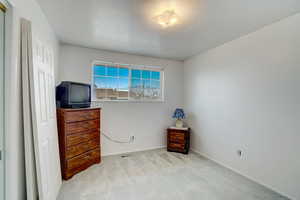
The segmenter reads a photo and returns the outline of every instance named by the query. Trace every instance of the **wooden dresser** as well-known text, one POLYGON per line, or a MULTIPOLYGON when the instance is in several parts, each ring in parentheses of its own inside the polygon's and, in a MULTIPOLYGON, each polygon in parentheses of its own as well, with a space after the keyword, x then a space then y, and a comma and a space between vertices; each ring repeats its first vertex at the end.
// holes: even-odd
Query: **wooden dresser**
POLYGON ((190 146, 190 128, 189 128, 186 130, 177 129, 173 128, 168 128, 167 131, 167 149, 168 151, 177 152, 181 153, 188 154, 190 146))
POLYGON ((66 180, 70 178, 74 175, 84 170, 93 164, 101 162, 100 135, 100 116, 101 108, 88 108, 86 109, 57 109, 58 130, 59 138, 59 144, 61 165, 62 177, 66 180))

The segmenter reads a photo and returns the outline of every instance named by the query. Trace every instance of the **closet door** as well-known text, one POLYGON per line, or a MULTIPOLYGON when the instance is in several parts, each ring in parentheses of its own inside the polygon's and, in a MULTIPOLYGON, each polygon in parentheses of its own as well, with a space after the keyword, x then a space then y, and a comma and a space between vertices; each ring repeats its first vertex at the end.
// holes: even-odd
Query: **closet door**
POLYGON ((31 82, 34 84, 32 95, 33 107, 33 117, 35 145, 35 152, 37 163, 37 173, 39 196, 39 200, 55 200, 58 194, 62 182, 60 164, 58 141, 57 125, 56 120, 55 90, 54 63, 54 56, 52 48, 40 42, 36 39, 33 46, 34 53, 33 60, 33 74, 31 82))
POLYGON ((5 25, 4 22, 5 16, 4 7, 3 7, 0 2, 0 151, 1 155, 0 162, 0 199, 4 199, 4 159, 3 155, 4 147, 4 29, 5 25))

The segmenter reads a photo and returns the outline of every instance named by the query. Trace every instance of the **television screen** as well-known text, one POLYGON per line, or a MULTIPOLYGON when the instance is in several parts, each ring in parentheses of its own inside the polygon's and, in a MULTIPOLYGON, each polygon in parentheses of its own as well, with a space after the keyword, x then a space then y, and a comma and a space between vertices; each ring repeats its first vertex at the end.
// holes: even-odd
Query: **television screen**
POLYGON ((75 84, 71 84, 70 93, 70 102, 75 104, 78 103, 89 102, 90 100, 90 88, 85 85, 75 84))

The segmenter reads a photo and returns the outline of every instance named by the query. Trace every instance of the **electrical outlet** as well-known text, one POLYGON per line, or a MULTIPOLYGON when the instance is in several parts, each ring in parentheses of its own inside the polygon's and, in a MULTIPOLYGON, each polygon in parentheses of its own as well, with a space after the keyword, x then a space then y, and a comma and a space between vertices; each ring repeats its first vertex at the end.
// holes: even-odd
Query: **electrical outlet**
POLYGON ((237 150, 237 155, 240 157, 242 157, 242 153, 243 154, 242 150, 237 150))
POLYGON ((130 139, 131 143, 132 142, 135 140, 135 136, 131 136, 130 139))

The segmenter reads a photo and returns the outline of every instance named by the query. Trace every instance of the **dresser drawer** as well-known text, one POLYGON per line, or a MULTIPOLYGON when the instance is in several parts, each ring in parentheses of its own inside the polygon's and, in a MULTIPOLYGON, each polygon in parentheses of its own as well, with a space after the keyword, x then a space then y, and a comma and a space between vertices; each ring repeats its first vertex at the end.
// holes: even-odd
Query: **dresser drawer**
POLYGON ((95 129, 99 129, 100 125, 100 120, 98 119, 94 120, 92 120, 79 122, 67 123, 66 122, 65 127, 67 135, 75 133, 87 131, 95 129))
POLYGON ((175 143, 169 143, 168 148, 180 149, 184 149, 185 148, 185 144, 175 143))
POLYGON ((82 168, 80 167, 88 166, 92 163, 95 163, 100 161, 100 149, 98 148, 96 149, 95 149, 80 155, 66 161, 67 163, 67 170, 71 170, 71 171, 77 168, 82 168))
POLYGON ((169 133, 169 139, 171 142, 175 142, 184 143, 185 138, 185 134, 184 133, 180 133, 172 132, 173 133, 169 133))
POLYGON ((67 136, 66 143, 67 147, 79 144, 85 142, 86 142, 94 138, 100 138, 100 134, 98 130, 93 130, 93 131, 81 133, 82 132, 70 135, 67 136))
POLYGON ((80 144, 72 146, 67 148, 66 153, 66 158, 69 159, 74 157, 83 153, 91 150, 97 148, 99 148, 100 142, 100 140, 98 139, 95 139, 88 141, 84 143, 80 143, 80 144))
POLYGON ((99 119, 100 115, 100 110, 96 109, 98 110, 87 110, 83 112, 81 111, 72 111, 66 112, 64 116, 65 122, 73 122, 82 121, 86 120, 99 119))

